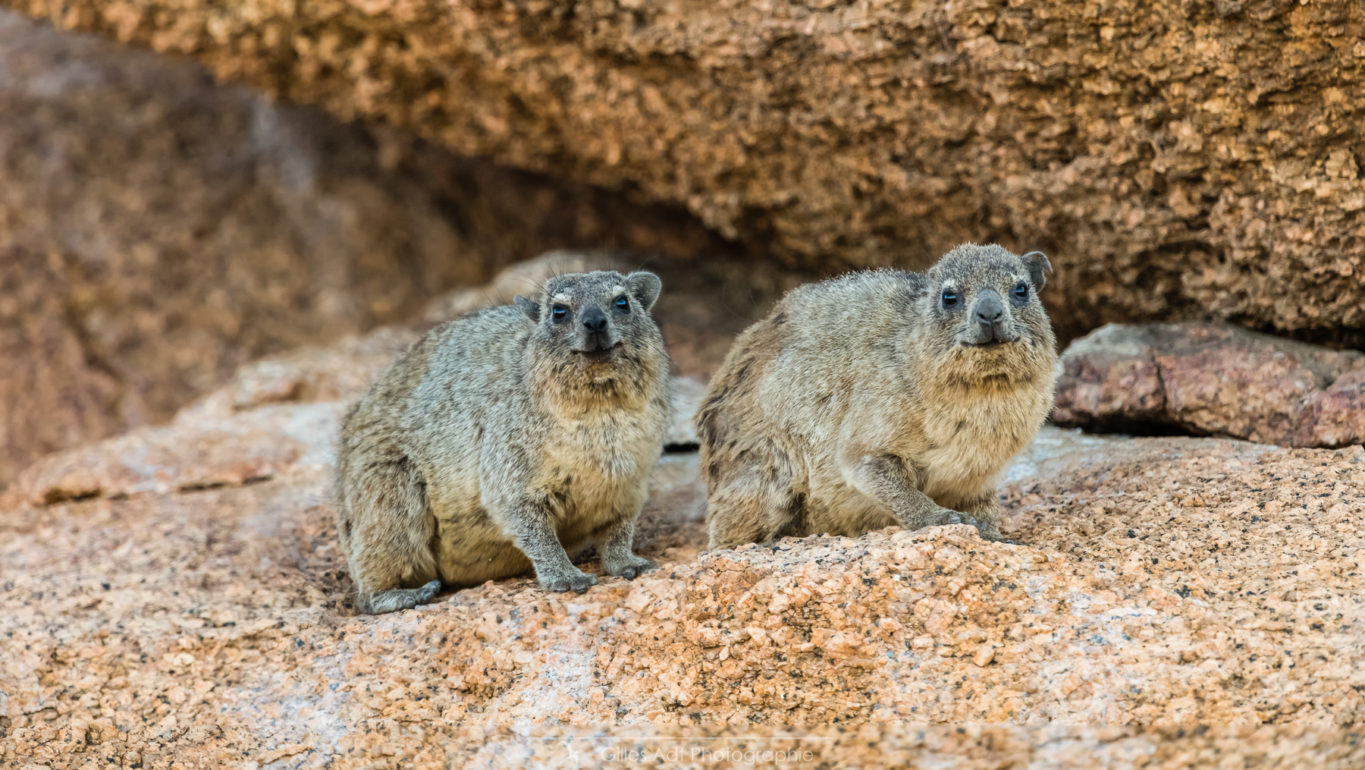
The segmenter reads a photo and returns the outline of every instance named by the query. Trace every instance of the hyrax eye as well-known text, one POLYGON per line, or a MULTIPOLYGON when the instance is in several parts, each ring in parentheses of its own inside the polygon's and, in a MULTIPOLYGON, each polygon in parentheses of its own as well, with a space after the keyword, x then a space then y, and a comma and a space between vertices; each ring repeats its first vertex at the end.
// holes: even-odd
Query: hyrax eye
POLYGON ((567 306, 560 304, 556 304, 552 306, 551 313, 552 318, 555 323, 561 323, 568 319, 569 313, 569 309, 567 306))
POLYGON ((622 311, 629 311, 629 301, 625 295, 621 295, 616 298, 613 303, 616 309, 622 311))
POLYGON ((941 300, 944 307, 954 307, 958 302, 959 296, 955 291, 946 289, 942 293, 941 300))
POLYGON ((1021 281, 1013 288, 1012 293, 1015 298, 1019 300, 1026 300, 1029 296, 1029 287, 1027 283, 1023 281, 1021 281))

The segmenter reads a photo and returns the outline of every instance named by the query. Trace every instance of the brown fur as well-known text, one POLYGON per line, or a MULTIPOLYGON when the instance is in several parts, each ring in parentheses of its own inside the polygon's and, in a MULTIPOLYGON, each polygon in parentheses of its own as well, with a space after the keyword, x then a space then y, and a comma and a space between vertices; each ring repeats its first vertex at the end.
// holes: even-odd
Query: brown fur
POLYGON ((668 362, 659 330, 649 315, 660 288, 653 274, 600 272, 552 277, 536 302, 518 296, 516 305, 487 310, 433 329, 395 363, 345 417, 338 456, 337 489, 339 531, 363 612, 378 613, 408 608, 432 598, 442 585, 465 586, 533 571, 548 590, 585 590, 597 580, 571 564, 567 551, 593 542, 607 574, 632 577, 656 565, 632 552, 635 523, 646 496, 649 474, 660 456, 671 407, 667 384, 668 362))
POLYGON ((1037 295, 1051 266, 1039 252, 1021 258, 998 246, 966 244, 949 253, 925 274, 893 271, 862 272, 792 290, 765 319, 742 333, 714 378, 695 422, 701 439, 701 467, 708 491, 707 521, 712 549, 820 533, 851 535, 896 524, 910 528, 960 522, 975 524, 988 537, 997 537, 995 479, 1008 461, 1033 438, 1051 407, 1055 377, 1055 338, 1037 295), (972 319, 973 313, 1000 311, 988 325, 972 319), (943 305, 945 287, 958 295, 954 308, 943 305), (1026 301, 1012 294, 1021 281, 1028 285, 1026 301), (1018 336, 990 347, 971 344, 1018 336), (993 307, 985 300, 992 291, 1000 301, 993 307))

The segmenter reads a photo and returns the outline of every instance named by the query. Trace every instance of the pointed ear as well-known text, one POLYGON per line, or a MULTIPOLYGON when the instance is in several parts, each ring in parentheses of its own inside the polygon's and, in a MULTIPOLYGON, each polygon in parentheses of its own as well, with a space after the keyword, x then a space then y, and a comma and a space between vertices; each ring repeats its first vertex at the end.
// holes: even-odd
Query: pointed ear
POLYGON ((1052 273, 1052 269, 1049 259, 1040 251, 1033 251, 1021 256, 1023 261, 1029 272, 1031 281, 1036 291, 1041 291, 1045 284, 1046 276, 1052 273))
POLYGON ((514 296, 514 304, 518 308, 529 318, 534 322, 539 322, 540 318, 540 304, 521 295, 514 296))
POLYGON ((645 271, 638 271, 628 275, 625 282, 628 291, 646 311, 652 309, 661 291, 661 281, 655 274, 645 271))

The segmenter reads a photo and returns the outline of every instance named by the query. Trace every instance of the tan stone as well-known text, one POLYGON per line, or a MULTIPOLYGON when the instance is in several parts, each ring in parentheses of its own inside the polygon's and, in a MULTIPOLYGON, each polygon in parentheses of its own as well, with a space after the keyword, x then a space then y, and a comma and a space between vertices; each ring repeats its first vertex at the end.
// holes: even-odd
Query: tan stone
POLYGON ((848 265, 924 265, 963 240, 997 240, 1016 249, 1044 249, 1059 269, 1049 293, 1064 338, 1112 321, 1214 317, 1309 336, 1365 342, 1365 189, 1355 135, 1363 117, 1365 10, 1356 2, 1118 0, 1106 3, 1011 3, 1000 0, 828 2, 590 3, 418 0, 264 0, 243 4, 198 0, 4 0, 4 4, 60 24, 199 59, 224 79, 244 81, 291 101, 320 105, 342 118, 367 117, 408 128, 463 154, 632 191, 648 200, 683 206, 717 232, 795 263, 825 271, 848 265))
MULTIPOLYGON (((1221 439, 1113 439, 1048 428, 1006 476, 1004 531, 1020 545, 985 542, 966 526, 875 532, 858 539, 816 537, 706 554, 695 454, 666 455, 639 530, 640 552, 663 562, 660 570, 633 581, 608 579, 585 594, 546 594, 527 577, 449 593, 431 606, 385 616, 357 616, 337 545, 329 496, 330 452, 341 401, 228 402, 241 383, 231 383, 171 423, 41 461, 0 502, 0 557, 6 625, 0 640, 0 764, 23 759, 59 767, 140 761, 148 767, 242 763, 592 766, 684 747, 696 766, 735 766, 756 752, 799 751, 812 763, 959 762, 965 766, 1135 764, 1170 768, 1225 763, 1349 768, 1365 758, 1349 731, 1364 718, 1365 613, 1356 555, 1365 544, 1356 522, 1365 510, 1365 450, 1282 449, 1221 439), (43 486, 83 490, 81 495, 48 495, 43 486)), ((332 351, 340 363, 359 348, 348 342, 332 351)))

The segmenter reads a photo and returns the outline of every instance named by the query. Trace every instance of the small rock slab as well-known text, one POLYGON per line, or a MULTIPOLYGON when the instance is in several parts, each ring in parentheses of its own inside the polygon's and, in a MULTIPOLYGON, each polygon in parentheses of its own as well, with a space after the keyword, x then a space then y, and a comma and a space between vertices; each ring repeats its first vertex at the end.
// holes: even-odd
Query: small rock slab
POLYGON ((1185 323, 1137 325, 1111 324, 1075 341, 1063 354, 1053 421, 1058 424, 1102 431, 1177 432, 1238 437, 1258 442, 1300 447, 1340 447, 1365 442, 1365 355, 1357 351, 1339 351, 1269 336, 1222 324, 1185 323))

